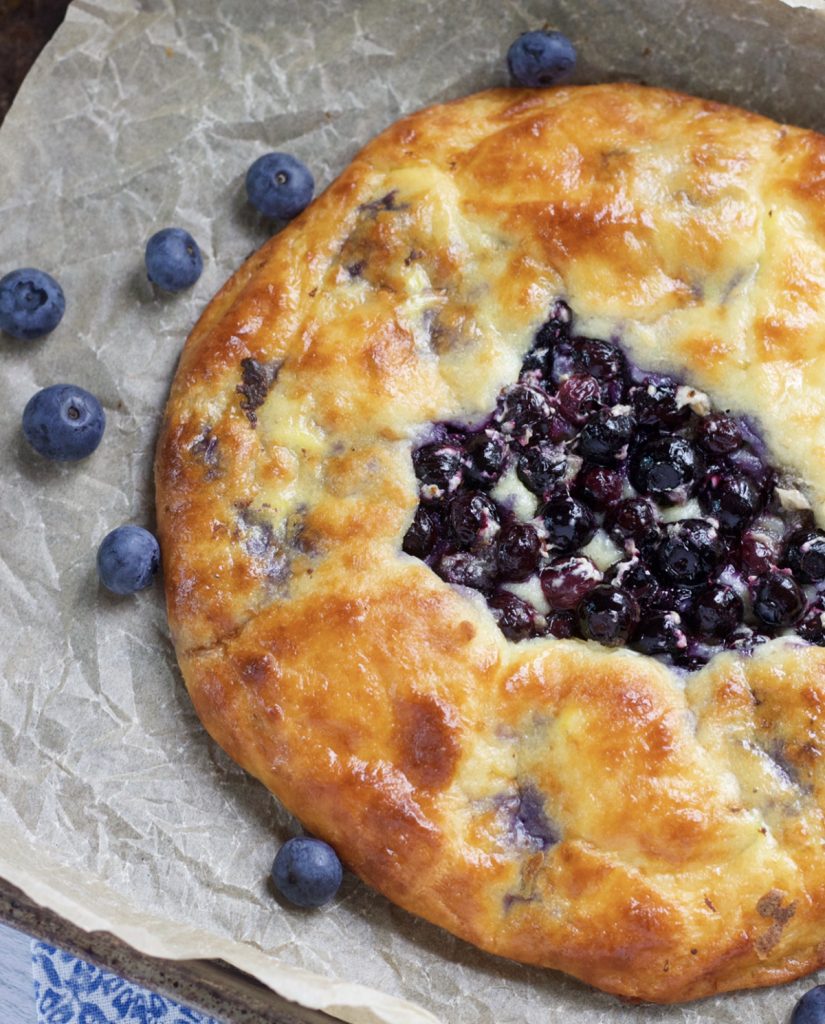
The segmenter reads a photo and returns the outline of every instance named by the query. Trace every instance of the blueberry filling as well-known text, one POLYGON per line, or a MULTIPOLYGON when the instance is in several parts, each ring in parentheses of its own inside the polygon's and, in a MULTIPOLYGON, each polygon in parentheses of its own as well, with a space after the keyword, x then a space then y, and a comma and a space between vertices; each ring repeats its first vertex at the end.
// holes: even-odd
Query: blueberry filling
POLYGON ((479 591, 504 635, 513 642, 541 636, 594 640, 608 647, 624 646, 692 671, 724 649, 747 653, 771 638, 790 633, 809 643, 825 646, 825 530, 819 529, 798 485, 770 463, 763 443, 748 420, 711 407, 708 397, 668 375, 644 371, 629 361, 618 343, 578 336, 570 309, 558 301, 525 357, 518 382, 503 389, 491 416, 472 429, 455 423, 436 425, 428 442, 412 451, 413 468, 419 484, 419 504, 403 542, 403 551, 424 561, 447 582, 479 591))

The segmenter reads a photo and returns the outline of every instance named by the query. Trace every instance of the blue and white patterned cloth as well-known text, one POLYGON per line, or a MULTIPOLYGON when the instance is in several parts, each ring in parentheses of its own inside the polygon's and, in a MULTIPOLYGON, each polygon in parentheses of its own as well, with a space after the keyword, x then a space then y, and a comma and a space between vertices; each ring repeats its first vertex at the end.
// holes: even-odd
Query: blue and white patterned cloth
POLYGON ((219 1024, 214 1019, 180 1005, 172 1000, 150 992, 113 974, 76 958, 46 943, 32 940, 32 969, 38 1024, 132 1024, 219 1024))

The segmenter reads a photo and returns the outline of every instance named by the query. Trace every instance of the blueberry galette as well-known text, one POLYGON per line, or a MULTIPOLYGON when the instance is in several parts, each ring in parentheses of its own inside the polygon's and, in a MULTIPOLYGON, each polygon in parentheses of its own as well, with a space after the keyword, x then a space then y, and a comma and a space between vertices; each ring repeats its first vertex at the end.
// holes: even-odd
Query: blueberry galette
POLYGON ((210 304, 183 351, 159 444, 156 485, 170 619, 180 664, 195 706, 210 734, 364 879, 397 903, 493 953, 569 972, 608 991, 665 1002, 790 979, 825 963, 825 538, 825 138, 713 103, 634 85, 494 91, 411 115, 379 136, 303 215, 250 259, 210 304))

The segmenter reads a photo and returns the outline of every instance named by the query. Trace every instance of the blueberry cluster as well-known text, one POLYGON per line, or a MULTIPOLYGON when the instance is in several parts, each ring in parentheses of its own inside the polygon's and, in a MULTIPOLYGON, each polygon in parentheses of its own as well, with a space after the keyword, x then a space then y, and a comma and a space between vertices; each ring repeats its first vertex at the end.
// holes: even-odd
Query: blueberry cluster
POLYGON ((825 645, 825 531, 816 528, 811 509, 798 487, 767 461, 764 445, 747 420, 712 408, 706 395, 665 374, 641 372, 616 344, 575 334, 570 309, 559 301, 524 359, 518 381, 501 392, 494 413, 481 425, 438 424, 428 442, 412 452, 421 500, 403 543, 404 551, 425 561, 445 581, 483 593, 504 635, 515 641, 537 636, 580 637, 611 646, 625 645, 687 669, 699 668, 724 647, 742 650, 791 631, 807 642, 825 645))

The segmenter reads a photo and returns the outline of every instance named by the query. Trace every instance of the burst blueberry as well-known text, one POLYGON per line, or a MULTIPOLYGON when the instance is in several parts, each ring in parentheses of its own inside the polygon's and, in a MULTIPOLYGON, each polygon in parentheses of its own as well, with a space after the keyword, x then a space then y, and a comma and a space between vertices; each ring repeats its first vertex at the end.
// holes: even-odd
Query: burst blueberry
POLYGON ((326 842, 307 836, 299 836, 288 840, 280 849, 274 861, 271 874, 274 884, 281 895, 296 906, 307 908, 317 908, 332 900, 340 887, 343 876, 342 865, 335 851, 326 842))
POLYGON ((180 228, 165 228, 154 234, 147 243, 145 251, 145 266, 149 281, 166 291, 177 292, 189 288, 197 281, 203 271, 203 259, 199 246, 190 233, 180 228))
POLYGON ((505 637, 513 641, 517 641, 528 638, 532 634, 535 624, 535 612, 531 605, 511 592, 502 589, 490 599, 489 604, 498 625, 505 637))
POLYGON ((477 491, 463 491, 453 497, 450 503, 449 518, 453 534, 458 544, 464 547, 470 547, 490 542, 498 531, 500 524, 498 512, 494 502, 487 495, 477 491))
POLYGON ((553 86, 570 74, 576 64, 576 50, 569 38, 557 31, 538 30, 523 33, 510 46, 507 55, 507 65, 512 78, 520 85, 532 88, 553 86))
POLYGON ((75 461, 85 458, 94 452, 100 443, 105 427, 105 414, 97 398, 86 390, 75 385, 59 384, 44 388, 31 397, 24 408, 22 423, 23 433, 32 448, 44 457, 58 461, 75 461))
POLYGON ((107 589, 119 595, 131 594, 146 588, 152 584, 160 563, 160 552, 157 540, 150 532, 138 526, 126 525, 117 528, 109 533, 100 544, 97 555, 97 567, 100 581, 107 589))
POLYGON ((743 445, 743 436, 734 418, 724 413, 713 413, 701 419, 697 431, 697 440, 700 446, 709 454, 713 456, 728 455, 734 452, 743 445))
POLYGON ((282 221, 291 220, 305 209, 311 201, 315 187, 314 178, 308 167, 298 158, 284 152, 271 152, 256 159, 248 169, 245 180, 246 193, 250 203, 265 216, 282 221))
POLYGON ((574 374, 563 382, 558 389, 557 396, 560 410, 563 415, 570 423, 578 425, 584 424, 587 420, 600 405, 602 394, 599 382, 592 376, 588 374, 574 374))
POLYGON ((0 330, 19 340, 33 340, 51 332, 59 323, 65 311, 65 298, 62 288, 52 276, 43 271, 33 268, 22 268, 10 272, 0 279, 0 330))
POLYGON ((518 457, 516 472, 519 479, 532 493, 541 496, 547 495, 564 475, 567 464, 567 458, 564 449, 549 442, 538 442, 525 449, 518 457))
POLYGON ((588 557, 578 555, 574 555, 556 559, 540 572, 540 583, 551 610, 562 611, 575 609, 583 598, 601 582, 602 574, 588 557))
POLYGON ((516 384, 504 391, 500 397, 496 417, 505 433, 523 437, 528 430, 535 434, 537 428, 541 429, 551 414, 552 404, 549 396, 543 389, 535 385, 523 384, 516 384))

